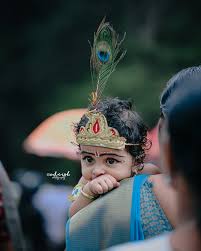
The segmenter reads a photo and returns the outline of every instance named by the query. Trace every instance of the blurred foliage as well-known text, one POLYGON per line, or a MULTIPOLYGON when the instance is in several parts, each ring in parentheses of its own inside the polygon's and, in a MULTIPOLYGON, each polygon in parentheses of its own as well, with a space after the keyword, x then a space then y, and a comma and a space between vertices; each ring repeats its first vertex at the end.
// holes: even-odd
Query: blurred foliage
POLYGON ((0 151, 0 158, 11 173, 16 168, 36 169, 45 173, 51 170, 70 170, 73 174, 69 183, 74 183, 80 174, 79 165, 70 161, 50 158, 41 158, 25 154, 22 149, 22 142, 33 129, 43 120, 56 112, 72 108, 86 107, 91 86, 89 67, 90 48, 87 41, 93 39, 93 34, 104 15, 111 21, 116 30, 122 34, 125 30, 127 34, 124 46, 127 50, 127 55, 119 65, 117 71, 113 74, 104 95, 117 96, 124 98, 132 98, 137 110, 143 117, 149 126, 153 127, 159 117, 159 96, 168 79, 179 70, 186 67, 200 64, 201 49, 200 45, 201 39, 200 24, 200 1, 155 1, 151 0, 119 1, 83 1, 79 0, 69 1, 59 0, 55 1, 51 0, 10 1, 1 2, 0 11, 1 26, 0 53, 1 70, 0 75, 0 116, 1 120, 0 129, 1 136, 0 151))

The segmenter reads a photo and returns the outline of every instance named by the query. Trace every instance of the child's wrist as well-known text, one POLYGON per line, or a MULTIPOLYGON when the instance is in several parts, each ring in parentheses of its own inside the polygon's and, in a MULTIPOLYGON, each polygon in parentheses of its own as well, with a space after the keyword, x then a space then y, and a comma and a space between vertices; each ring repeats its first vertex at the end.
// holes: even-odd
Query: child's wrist
POLYGON ((93 199, 97 198, 89 194, 84 192, 83 189, 83 187, 80 192, 81 192, 82 196, 90 200, 95 200, 93 199))
POLYGON ((95 197, 99 196, 98 195, 93 193, 90 188, 89 183, 89 181, 87 184, 83 186, 82 191, 90 196, 95 197))

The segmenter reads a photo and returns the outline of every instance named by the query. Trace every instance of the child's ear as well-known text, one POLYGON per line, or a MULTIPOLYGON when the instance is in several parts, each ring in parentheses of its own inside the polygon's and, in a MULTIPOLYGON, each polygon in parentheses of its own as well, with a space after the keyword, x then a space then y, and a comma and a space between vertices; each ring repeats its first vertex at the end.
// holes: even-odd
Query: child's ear
POLYGON ((175 164, 173 158, 172 151, 169 139, 168 141, 165 145, 164 147, 166 154, 166 159, 165 157, 166 163, 164 165, 164 170, 166 174, 169 179, 169 181, 168 183, 175 189, 177 189, 177 186, 178 174, 179 173, 175 172, 175 164))
POLYGON ((132 172, 133 173, 134 173, 136 168, 133 164, 131 168, 132 172))
POLYGON ((133 165, 131 168, 132 172, 132 176, 138 173, 138 169, 137 166, 133 165))
POLYGON ((131 169, 133 174, 135 174, 137 170, 137 166, 135 162, 135 158, 133 156, 132 160, 132 164, 131 169))
POLYGON ((132 168, 136 166, 135 158, 132 156, 132 168))
POLYGON ((144 173, 142 172, 144 168, 144 164, 137 164, 139 165, 135 165, 130 168, 132 168, 132 172, 133 174, 144 173))

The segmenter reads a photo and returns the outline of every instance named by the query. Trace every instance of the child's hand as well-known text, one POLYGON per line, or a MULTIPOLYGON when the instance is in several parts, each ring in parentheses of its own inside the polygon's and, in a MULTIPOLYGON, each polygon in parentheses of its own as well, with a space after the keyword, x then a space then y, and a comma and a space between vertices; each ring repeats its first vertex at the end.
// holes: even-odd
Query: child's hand
POLYGON ((88 183, 84 186, 83 191, 89 192, 91 194, 96 196, 97 195, 106 193, 114 188, 119 186, 120 184, 115 178, 108 174, 104 174, 104 175, 99 176, 88 183))

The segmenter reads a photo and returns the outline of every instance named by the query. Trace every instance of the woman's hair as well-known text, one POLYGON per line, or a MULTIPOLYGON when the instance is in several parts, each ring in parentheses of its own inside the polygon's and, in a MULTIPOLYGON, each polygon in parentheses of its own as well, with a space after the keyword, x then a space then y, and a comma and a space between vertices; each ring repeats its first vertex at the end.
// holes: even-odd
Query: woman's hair
MULTIPOLYGON (((88 110, 93 110, 95 109, 100 112, 106 117, 107 121, 109 127, 113 127, 119 132, 120 136, 125 137, 127 143, 140 144, 133 146, 127 146, 128 152, 134 157, 137 164, 143 163, 145 156, 145 151, 151 146, 150 142, 147 138, 147 128, 138 113, 132 110, 132 105, 131 101, 121 100, 118 98, 106 98, 97 104, 96 107, 90 106, 88 110)), ((78 133, 81 126, 85 126, 88 120, 88 118, 84 115, 81 119, 79 123, 75 127, 75 132, 78 133)))
POLYGON ((198 75, 198 81, 195 86, 188 85, 192 83, 186 83, 185 88, 178 88, 178 89, 171 98, 171 103, 167 117, 168 121, 168 128, 170 139, 170 144, 173 157, 173 170, 183 176, 188 186, 193 198, 194 204, 195 213, 197 218, 197 222, 201 231, 201 71, 198 75))
POLYGON ((201 66, 193 66, 195 67, 190 67, 182 70, 176 74, 168 81, 166 86, 161 95, 160 100, 161 117, 165 116, 168 114, 171 104, 171 97, 178 88, 184 88, 188 89, 190 87, 187 85, 195 85, 195 83, 199 77, 201 70, 201 66))

